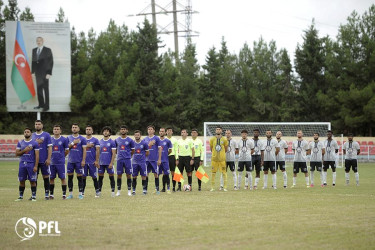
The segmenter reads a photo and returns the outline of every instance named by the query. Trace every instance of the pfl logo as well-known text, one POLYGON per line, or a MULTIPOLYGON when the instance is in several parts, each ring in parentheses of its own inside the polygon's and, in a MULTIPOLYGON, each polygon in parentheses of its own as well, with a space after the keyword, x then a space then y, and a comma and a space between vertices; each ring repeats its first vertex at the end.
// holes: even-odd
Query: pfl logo
POLYGON ((51 221, 47 222, 43 221, 39 221, 38 227, 36 222, 32 219, 27 217, 23 217, 16 222, 15 229, 16 234, 21 238, 21 241, 28 240, 35 236, 35 235, 38 230, 39 236, 60 236, 61 234, 58 227, 58 221, 51 221), (54 232, 52 232, 52 229, 54 229, 54 232))

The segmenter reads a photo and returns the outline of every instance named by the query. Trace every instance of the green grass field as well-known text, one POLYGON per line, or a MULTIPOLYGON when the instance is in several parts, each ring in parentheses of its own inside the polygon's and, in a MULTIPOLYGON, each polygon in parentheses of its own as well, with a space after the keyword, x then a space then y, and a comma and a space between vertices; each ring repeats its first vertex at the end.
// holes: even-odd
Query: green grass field
MULTIPOLYGON (((135 197, 128 197, 125 189, 120 197, 111 198, 108 178, 106 175, 101 198, 95 199, 92 181, 88 178, 85 200, 77 200, 77 179, 73 179, 75 199, 71 200, 60 200, 61 190, 60 181, 56 181, 55 201, 43 201, 42 184, 38 187, 37 202, 24 201, 20 202, 13 201, 18 197, 18 184, 17 180, 18 162, 0 162, 0 204, 2 217, 0 227, 1 240, 0 249, 33 248, 62 248, 69 249, 86 248, 107 249, 111 248, 124 249, 184 248, 193 249, 231 248, 240 249, 315 249, 319 248, 340 249, 375 249, 375 164, 359 164, 360 186, 355 186, 354 176, 351 172, 351 186, 344 186, 344 169, 338 169, 337 187, 317 187, 306 189, 302 173, 298 177, 297 188, 282 189, 282 175, 278 173, 278 190, 271 189, 251 191, 247 190, 234 191, 230 188, 228 192, 217 191, 209 192, 210 184, 204 184, 201 192, 196 191, 197 184, 195 177, 193 184, 194 191, 168 194, 142 196, 140 190, 135 197), (60 237, 42 237, 37 234, 29 240, 21 241, 15 232, 15 224, 21 217, 29 217, 36 221, 59 221, 60 237)), ((292 168, 288 167, 288 183, 292 181, 292 168)), ((30 192, 28 183, 24 196, 29 198, 30 192)), ((154 182, 151 177, 149 190, 154 188, 154 182)), ((230 172, 228 178, 231 187, 233 183, 230 172)), ((330 171, 327 178, 330 184, 332 176, 330 171)), ((220 181, 216 176, 216 185, 220 181)))

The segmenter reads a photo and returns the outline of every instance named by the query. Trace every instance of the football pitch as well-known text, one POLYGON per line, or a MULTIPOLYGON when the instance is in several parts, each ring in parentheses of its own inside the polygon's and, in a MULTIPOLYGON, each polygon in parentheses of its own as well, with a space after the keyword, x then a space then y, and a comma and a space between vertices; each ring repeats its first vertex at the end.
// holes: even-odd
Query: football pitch
MULTIPOLYGON (((149 194, 145 196, 141 195, 141 182, 138 178, 137 195, 133 197, 126 196, 126 181, 123 181, 122 196, 111 198, 108 174, 106 174, 101 198, 96 199, 91 177, 87 178, 87 185, 84 200, 78 200, 77 179, 74 177, 74 200, 62 200, 60 180, 56 180, 55 189, 55 200, 43 201, 43 185, 40 175, 38 184, 37 203, 26 200, 30 195, 29 183, 26 184, 25 200, 20 202, 13 201, 18 197, 18 161, 1 161, 0 166, 0 204, 2 217, 0 227, 1 238, 0 249, 56 248, 75 249, 79 248, 102 249, 174 249, 178 248, 191 249, 223 249, 227 248, 242 249, 315 249, 319 248, 340 249, 375 249, 375 163, 359 163, 360 187, 355 185, 354 175, 351 171, 350 186, 345 186, 344 172, 343 168, 337 169, 337 187, 331 187, 332 173, 328 172, 328 187, 322 188, 318 185, 313 188, 306 188, 303 174, 299 174, 296 188, 291 189, 292 177, 292 168, 287 166, 288 178, 288 189, 282 189, 282 174, 278 173, 278 189, 233 191, 232 173, 228 173, 228 192, 218 191, 210 192, 210 183, 204 184, 201 192, 197 192, 197 179, 193 178, 193 192, 177 192, 169 195, 165 193, 159 195, 151 194, 154 187, 154 177, 149 178, 149 194), (40 236, 38 230, 30 240, 22 241, 15 231, 16 222, 23 217, 32 218, 37 224, 41 221, 57 221, 60 236, 40 236)), ((320 184, 319 176, 315 173, 315 183, 320 184)), ((219 183, 219 176, 216 175, 216 188, 219 183)), ((272 186, 270 178, 268 186, 272 186)), ((264 186, 261 178, 260 185, 264 186)), ((205 168, 209 175, 209 168, 205 168)))

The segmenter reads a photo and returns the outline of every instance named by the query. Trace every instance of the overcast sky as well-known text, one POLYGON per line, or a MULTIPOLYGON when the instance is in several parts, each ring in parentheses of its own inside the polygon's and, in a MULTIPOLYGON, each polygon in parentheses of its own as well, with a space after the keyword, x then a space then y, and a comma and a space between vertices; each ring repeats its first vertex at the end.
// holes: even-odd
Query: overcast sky
MULTIPOLYGON (((193 10, 200 13, 192 14, 192 30, 199 32, 199 36, 192 39, 196 45, 199 63, 204 64, 208 50, 214 46, 219 49, 222 36, 226 41, 230 52, 238 53, 246 41, 251 47, 253 42, 258 40, 261 36, 267 41, 275 40, 278 48, 286 48, 292 58, 297 44, 302 42, 303 31, 309 27, 313 18, 320 35, 335 38, 340 24, 345 24, 347 18, 354 9, 361 15, 375 2, 371 0, 256 0, 234 0, 230 1, 218 0, 191 0, 193 10)), ((150 8, 146 9, 150 4, 152 0, 22 0, 18 0, 18 5, 22 11, 28 5, 34 15, 37 22, 54 22, 60 7, 62 7, 71 25, 75 27, 77 32, 82 30, 86 33, 92 27, 98 33, 106 28, 111 18, 118 24, 125 24, 131 30, 137 30, 137 24, 143 22, 144 16, 132 17, 128 16, 143 12, 151 12, 150 8)), ((172 21, 173 15, 157 15, 157 22, 160 29, 169 25, 172 21)), ((166 48, 174 49, 173 39, 172 35, 159 35, 166 48)), ((154 0, 161 7, 169 6, 168 10, 172 9, 171 0, 154 0)), ((185 45, 185 38, 179 37, 180 53, 185 45)), ((179 0, 178 10, 186 6, 187 0, 179 0)), ((178 15, 179 22, 185 25, 185 15, 178 15)), ((170 25, 168 30, 172 31, 174 26, 170 25)), ((182 25, 178 29, 185 29, 182 25)), ((151 16, 147 17, 152 20, 151 16)), ((157 7, 157 11, 161 9, 157 7)))

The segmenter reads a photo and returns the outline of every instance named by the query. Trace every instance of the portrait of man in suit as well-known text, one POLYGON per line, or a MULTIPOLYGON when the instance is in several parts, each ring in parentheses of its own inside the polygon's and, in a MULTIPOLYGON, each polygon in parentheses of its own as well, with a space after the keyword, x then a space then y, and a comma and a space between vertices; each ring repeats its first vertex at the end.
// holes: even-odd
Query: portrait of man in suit
POLYGON ((37 47, 33 49, 32 54, 32 67, 31 71, 33 76, 36 81, 37 89, 38 102, 38 106, 34 107, 34 109, 42 109, 42 111, 49 111, 49 80, 52 75, 53 61, 53 57, 52 52, 50 48, 44 46, 44 41, 42 37, 37 37, 36 41, 37 47))

